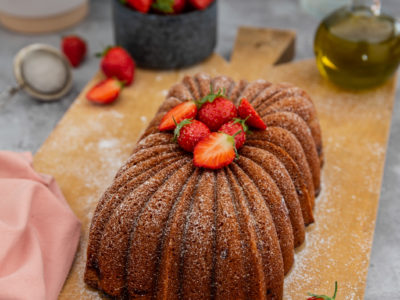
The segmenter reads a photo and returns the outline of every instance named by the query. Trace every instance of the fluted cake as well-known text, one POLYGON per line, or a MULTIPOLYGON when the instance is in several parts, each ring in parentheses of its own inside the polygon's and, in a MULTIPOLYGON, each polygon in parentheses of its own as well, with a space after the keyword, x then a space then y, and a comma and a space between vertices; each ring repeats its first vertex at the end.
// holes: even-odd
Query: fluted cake
POLYGON ((237 83, 227 76, 212 77, 202 73, 194 76, 186 76, 181 83, 174 85, 152 121, 139 140, 131 156, 115 177, 114 181, 101 198, 94 213, 90 230, 85 277, 85 281, 88 285, 116 298, 129 299, 141 298, 146 299, 282 299, 284 274, 289 271, 294 261, 294 248, 302 244, 305 238, 305 226, 313 222, 314 199, 320 189, 320 169, 323 163, 323 153, 320 128, 315 108, 310 98, 305 91, 287 84, 272 84, 264 79, 249 83, 243 79, 237 83), (167 111, 184 101, 198 99, 208 94, 210 90, 210 83, 216 91, 224 89, 226 96, 235 103, 245 97, 257 111, 267 126, 266 131, 255 131, 249 135, 237 158, 228 166, 219 170, 196 168, 192 161, 192 154, 184 151, 172 141, 172 133, 158 131, 158 124, 167 111))

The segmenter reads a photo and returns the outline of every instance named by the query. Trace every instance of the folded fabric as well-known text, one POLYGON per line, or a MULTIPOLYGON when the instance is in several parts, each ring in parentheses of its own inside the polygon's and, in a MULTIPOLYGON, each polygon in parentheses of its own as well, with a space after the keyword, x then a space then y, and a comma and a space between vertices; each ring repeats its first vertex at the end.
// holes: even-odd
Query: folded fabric
POLYGON ((79 240, 81 224, 70 208, 53 178, 49 176, 36 173, 32 166, 32 155, 28 153, 17 153, 0 151, 0 299, 57 299, 72 264, 79 240))

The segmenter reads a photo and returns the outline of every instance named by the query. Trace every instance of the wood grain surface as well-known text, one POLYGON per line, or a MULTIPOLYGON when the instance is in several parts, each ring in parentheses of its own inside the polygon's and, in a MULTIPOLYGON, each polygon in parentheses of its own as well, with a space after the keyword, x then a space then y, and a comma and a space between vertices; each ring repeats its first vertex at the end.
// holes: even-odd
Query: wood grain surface
POLYGON ((306 299, 307 292, 333 294, 334 282, 338 281, 339 289, 337 299, 363 299, 364 292, 380 191, 395 89, 395 80, 391 80, 383 86, 366 92, 352 92, 339 89, 322 78, 319 74, 313 59, 271 67, 273 63, 285 61, 293 57, 294 33, 278 30, 243 28, 239 32, 230 64, 215 54, 202 64, 185 70, 166 72, 159 72, 137 69, 135 84, 123 91, 119 100, 110 106, 95 106, 87 102, 84 96, 87 90, 103 77, 98 73, 88 84, 35 156, 34 164, 37 171, 54 175, 73 210, 83 223, 80 245, 72 268, 59 299, 95 299, 102 297, 83 283, 85 256, 90 220, 99 197, 111 182, 117 170, 129 156, 139 136, 153 116, 170 86, 181 79, 184 75, 204 71, 213 75, 225 74, 237 79, 244 78, 248 80, 263 78, 273 82, 290 82, 306 90, 315 102, 321 123, 325 155, 325 163, 322 174, 322 191, 316 202, 315 214, 316 222, 307 228, 306 242, 296 250, 295 265, 285 279, 284 299, 306 299))

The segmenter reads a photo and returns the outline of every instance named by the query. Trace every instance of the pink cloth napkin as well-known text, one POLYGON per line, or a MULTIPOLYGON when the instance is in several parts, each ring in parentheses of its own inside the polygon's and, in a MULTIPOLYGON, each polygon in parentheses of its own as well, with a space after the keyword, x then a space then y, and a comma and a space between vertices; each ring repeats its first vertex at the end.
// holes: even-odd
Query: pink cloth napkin
POLYGON ((0 151, 0 299, 57 299, 71 266, 78 245, 80 233, 80 222, 70 208, 53 178, 49 176, 36 173, 32 167, 32 155, 28 153, 17 154, 12 152, 0 151))

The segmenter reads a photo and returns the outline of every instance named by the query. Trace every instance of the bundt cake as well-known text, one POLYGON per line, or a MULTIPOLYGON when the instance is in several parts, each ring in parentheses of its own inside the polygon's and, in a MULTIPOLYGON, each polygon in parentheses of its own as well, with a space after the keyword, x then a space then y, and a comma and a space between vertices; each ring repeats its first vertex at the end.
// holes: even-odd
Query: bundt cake
POLYGON ((123 299, 282 299, 284 274, 289 271, 294 261, 294 248, 302 244, 305 238, 305 226, 313 222, 314 198, 320 190, 320 169, 323 163, 323 152, 320 128, 313 102, 303 90, 287 84, 272 84, 264 79, 249 83, 243 80, 237 83, 227 76, 212 77, 203 73, 192 76, 185 76, 183 81, 172 87, 156 115, 141 137, 128 161, 118 172, 114 181, 101 198, 93 215, 87 251, 87 261, 84 279, 88 285, 116 298, 123 299), (249 135, 237 158, 228 166, 218 170, 196 168, 192 161, 192 154, 184 151, 172 141, 172 133, 158 131, 158 124, 167 111, 184 101, 203 97, 209 93, 211 85, 216 90, 225 90, 225 95, 235 103, 245 96, 262 118, 268 128, 264 131, 255 131, 249 135))

